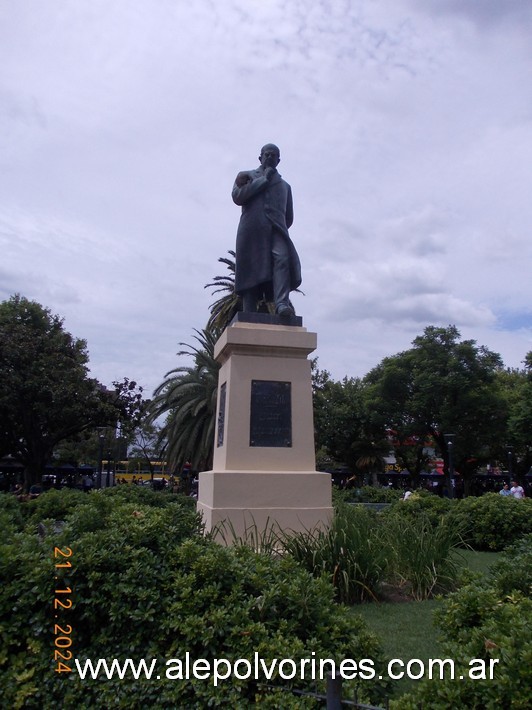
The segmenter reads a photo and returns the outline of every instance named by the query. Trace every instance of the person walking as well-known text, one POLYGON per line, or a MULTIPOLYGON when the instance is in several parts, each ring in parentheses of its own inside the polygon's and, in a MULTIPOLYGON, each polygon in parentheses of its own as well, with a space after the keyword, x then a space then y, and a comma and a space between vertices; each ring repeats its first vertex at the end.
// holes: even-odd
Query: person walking
POLYGON ((516 480, 512 480, 512 486, 510 490, 511 495, 515 498, 520 499, 524 498, 525 496, 524 490, 522 486, 520 486, 516 480))

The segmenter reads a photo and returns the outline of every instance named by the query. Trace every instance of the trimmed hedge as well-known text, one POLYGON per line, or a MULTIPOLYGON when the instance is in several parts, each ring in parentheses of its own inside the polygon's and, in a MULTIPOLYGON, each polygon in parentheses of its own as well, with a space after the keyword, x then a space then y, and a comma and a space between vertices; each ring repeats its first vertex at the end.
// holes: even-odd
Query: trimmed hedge
POLYGON ((532 498, 516 499, 510 496, 505 497, 494 493, 489 493, 479 497, 469 497, 457 502, 449 512, 451 524, 468 528, 467 542, 476 550, 500 551, 532 532, 532 498))
MULTIPOLYGON (((420 494, 416 492, 407 500, 401 500, 397 502, 389 509, 384 512, 386 516, 396 517, 397 516, 409 521, 414 521, 421 516, 430 521, 431 525, 435 528, 440 525, 454 507, 460 505, 461 501, 452 501, 446 498, 441 498, 432 494, 420 494)), ((463 530, 464 526, 462 524, 459 529, 463 530)))
MULTIPOLYGON (((155 499, 133 492, 102 491, 71 498, 71 512, 65 509, 64 500, 44 494, 30 510, 31 524, 0 544, 0 678, 4 707, 50 710, 57 708, 124 708, 287 707, 315 707, 314 701, 268 691, 253 680, 230 679, 215 687, 211 680, 173 680, 165 678, 165 662, 171 658, 184 659, 187 651, 194 658, 252 659, 255 651, 265 659, 342 658, 382 658, 379 643, 360 618, 333 602, 333 587, 324 579, 314 579, 291 558, 279 559, 244 547, 224 548, 201 535, 200 519, 187 502, 160 493, 155 499), (56 673, 54 623, 71 626, 72 651, 81 664, 87 659, 159 659, 159 679, 80 679, 72 661, 64 660, 74 672, 56 673), (62 532, 39 540, 33 525, 38 512, 46 512, 53 521, 59 513, 66 522, 62 532), (58 611, 59 621, 54 619, 53 600, 56 587, 71 589, 72 609, 58 611), (71 548, 72 569, 57 570, 53 547, 71 548)), ((367 699, 378 698, 365 681, 364 690, 367 699)), ((295 680, 296 688, 308 687, 308 682, 295 680)), ((11 504, 3 506, 4 513, 16 512, 11 504)), ((287 684, 274 674, 273 683, 287 684)), ((378 694, 379 682, 370 687, 378 694)))
POLYGON ((401 499, 404 492, 400 490, 383 487, 364 486, 359 488, 347 489, 342 491, 345 500, 349 500, 354 502, 375 503, 393 503, 401 499))
POLYGON ((466 544, 477 550, 500 551, 532 532, 532 498, 516 499, 510 496, 504 497, 497 494, 486 494, 480 497, 469 497, 462 500, 442 498, 432 495, 420 495, 416 493, 406 501, 399 501, 384 512, 385 516, 399 516, 411 521, 422 515, 427 517, 435 528, 443 524, 460 531, 466 544))

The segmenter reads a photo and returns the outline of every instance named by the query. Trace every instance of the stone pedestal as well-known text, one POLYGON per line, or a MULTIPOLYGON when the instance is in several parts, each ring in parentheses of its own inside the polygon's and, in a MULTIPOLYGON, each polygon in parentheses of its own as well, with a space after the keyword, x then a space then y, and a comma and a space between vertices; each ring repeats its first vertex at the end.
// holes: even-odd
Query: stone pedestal
MULTIPOLYGON (((199 474, 198 510, 202 512, 207 531, 222 524, 227 542, 233 535, 244 536, 246 529, 262 532, 269 527, 299 531, 327 525, 332 515, 330 474, 315 472, 314 436, 310 362, 307 356, 316 349, 316 335, 300 325, 284 325, 285 320, 278 317, 241 315, 225 330, 215 347, 215 356, 221 364, 218 389, 218 407, 213 470, 199 474)), ((301 319, 295 317, 291 322, 301 323, 301 319)))

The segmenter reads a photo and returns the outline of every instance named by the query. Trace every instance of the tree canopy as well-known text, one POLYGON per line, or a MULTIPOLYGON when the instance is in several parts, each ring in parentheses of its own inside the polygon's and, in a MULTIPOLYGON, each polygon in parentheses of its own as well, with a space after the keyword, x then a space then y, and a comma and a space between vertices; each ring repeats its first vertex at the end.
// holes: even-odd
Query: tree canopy
POLYGON ((15 295, 0 304, 0 456, 10 455, 25 466, 25 486, 39 482, 44 468, 57 444, 91 427, 115 425, 119 419, 125 420, 133 416, 138 396, 136 383, 126 380, 122 383, 115 383, 115 391, 110 391, 88 375, 88 355, 85 341, 74 337, 64 329, 62 319, 42 306, 19 295, 15 295))
POLYGON ((521 370, 514 369, 502 371, 498 378, 502 393, 506 399, 509 413, 506 441, 501 443, 506 444, 505 449, 506 456, 515 456, 517 460, 521 462, 521 470, 528 470, 532 465, 532 448, 531 443, 532 421, 532 352, 529 352, 524 361, 525 368, 521 370))
POLYGON ((343 464, 353 473, 370 475, 375 483, 377 472, 382 471, 385 456, 390 452, 391 446, 386 436, 384 427, 376 425, 372 420, 368 409, 364 381, 359 378, 345 378, 341 381, 333 381, 328 372, 318 370, 316 360, 313 363, 313 397, 316 449, 330 456, 332 466, 343 464))
POLYGON ((445 434, 454 434, 454 466, 463 475, 466 488, 472 474, 483 464, 498 462, 504 467, 511 465, 508 458, 512 457, 512 470, 523 475, 532 463, 530 432, 532 425, 532 354, 526 355, 524 370, 505 370, 499 355, 471 340, 462 340, 456 326, 441 327, 429 326, 414 340, 410 349, 386 358, 363 378, 346 378, 337 382, 313 363, 314 411, 316 446, 320 456, 328 457, 332 464, 345 464, 353 473, 383 471, 383 458, 393 451, 401 465, 417 475, 425 468, 434 448, 448 466, 449 454, 445 434))
POLYGON ((480 453, 489 453, 490 448, 506 430, 507 406, 497 384, 497 376, 503 368, 500 356, 471 340, 460 341, 460 333, 454 325, 446 328, 428 326, 422 335, 415 338, 411 349, 385 359, 365 377, 367 402, 374 423, 392 430, 399 441, 414 437, 431 437, 446 458, 448 452, 444 434, 455 433, 455 461, 465 474, 480 453))

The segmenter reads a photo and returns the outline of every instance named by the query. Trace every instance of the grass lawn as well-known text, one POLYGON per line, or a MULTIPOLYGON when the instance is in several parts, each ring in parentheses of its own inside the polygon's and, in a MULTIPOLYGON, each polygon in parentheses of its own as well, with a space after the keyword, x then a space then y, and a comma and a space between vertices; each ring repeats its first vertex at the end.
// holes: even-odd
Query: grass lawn
MULTIPOLYGON (((442 604, 440 600, 427 600, 422 602, 380 603, 370 603, 359 605, 353 608, 354 613, 360 614, 371 629, 381 638, 385 654, 389 658, 399 658, 406 662, 414 657, 426 661, 430 658, 442 658, 442 652, 437 640, 437 632, 432 622, 432 616, 435 609, 442 604)), ((409 690, 415 682, 404 678, 393 683, 394 696, 400 695, 409 690)), ((402 669, 397 665, 394 670, 398 672, 402 669)))
MULTIPOLYGON (((433 623, 433 612, 442 604, 441 600, 432 599, 420 602, 389 602, 361 604, 353 607, 353 612, 361 615, 370 627, 381 639, 385 654, 390 658, 401 658, 405 663, 414 657, 426 661, 430 658, 442 658, 442 650, 438 640, 438 632, 433 623)), ((488 568, 498 560, 501 553, 481 552, 464 550, 460 552, 464 567, 483 574, 488 573, 488 568)), ((410 690, 416 682, 404 678, 393 683, 394 696, 396 697, 410 690)), ((402 670, 397 665, 395 671, 402 670)))
POLYGON ((463 560, 463 566, 475 572, 479 572, 483 574, 487 574, 490 566, 496 563, 501 557, 502 553, 498 552, 474 551, 475 550, 463 549, 459 553, 463 560))

